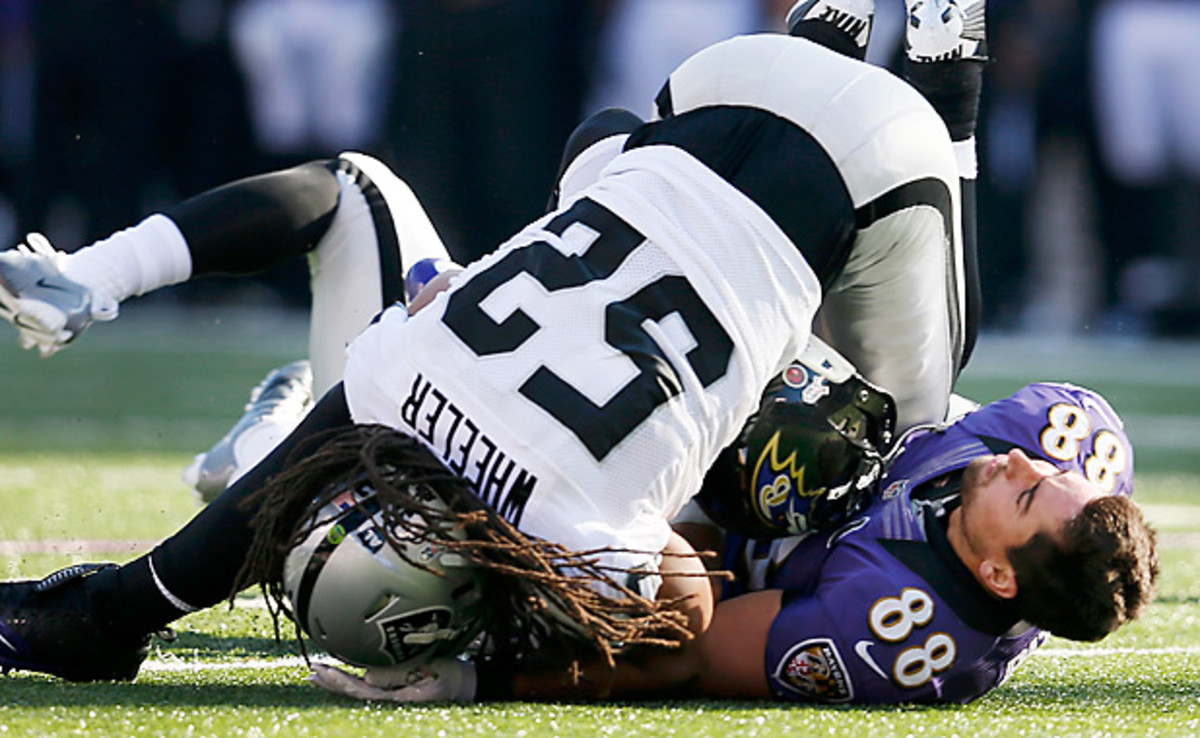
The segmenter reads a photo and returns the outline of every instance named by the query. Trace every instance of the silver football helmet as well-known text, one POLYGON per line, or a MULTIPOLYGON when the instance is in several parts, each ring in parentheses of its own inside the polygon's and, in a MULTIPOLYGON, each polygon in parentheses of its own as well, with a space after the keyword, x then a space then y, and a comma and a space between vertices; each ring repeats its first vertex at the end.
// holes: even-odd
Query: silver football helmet
MULTIPOLYGON (((384 523, 373 489, 361 483, 337 496, 318 513, 312 531, 288 553, 284 563, 283 584, 297 622, 319 647, 350 664, 367 667, 417 667, 435 657, 460 653, 480 630, 483 607, 482 579, 479 571, 459 555, 434 540, 420 540, 404 530, 394 530, 392 538, 403 550, 397 551, 384 535, 384 523)), ((412 484, 409 489, 435 509, 442 503, 430 489, 412 484)))

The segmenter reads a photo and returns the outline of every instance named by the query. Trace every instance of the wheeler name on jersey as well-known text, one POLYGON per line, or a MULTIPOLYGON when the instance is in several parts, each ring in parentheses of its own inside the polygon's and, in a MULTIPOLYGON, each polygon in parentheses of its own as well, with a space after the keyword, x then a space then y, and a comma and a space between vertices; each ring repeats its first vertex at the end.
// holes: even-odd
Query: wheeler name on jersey
POLYGON ((479 426, 422 374, 417 373, 409 393, 401 405, 400 418, 420 439, 424 440, 450 470, 467 480, 476 493, 501 515, 515 525, 519 524, 526 504, 538 481, 537 477, 513 460, 486 434, 480 431, 479 426))

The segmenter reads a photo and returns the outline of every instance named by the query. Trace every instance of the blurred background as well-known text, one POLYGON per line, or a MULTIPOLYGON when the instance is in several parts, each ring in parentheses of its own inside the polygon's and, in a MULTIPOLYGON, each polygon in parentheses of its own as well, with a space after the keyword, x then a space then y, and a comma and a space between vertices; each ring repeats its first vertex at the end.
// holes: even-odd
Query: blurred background
MULTIPOLYGON (((540 214, 551 190, 560 150, 575 122, 602 106, 622 106, 648 117, 654 95, 672 68, 696 50, 737 33, 780 30, 791 0, 0 0, 0 247, 16 244, 28 231, 39 230, 68 251, 136 222, 160 207, 232 179, 353 149, 378 155, 413 186, 458 261, 475 259, 540 214)), ((1047 336, 1200 336, 1200 0, 988 0, 989 65, 980 125, 980 240, 986 331, 1047 336)), ((267 275, 251 288, 214 279, 170 290, 149 299, 182 303, 231 299, 297 307, 308 303, 302 264, 267 275)), ((894 68, 903 50, 903 0, 878 0, 869 60, 894 68)))

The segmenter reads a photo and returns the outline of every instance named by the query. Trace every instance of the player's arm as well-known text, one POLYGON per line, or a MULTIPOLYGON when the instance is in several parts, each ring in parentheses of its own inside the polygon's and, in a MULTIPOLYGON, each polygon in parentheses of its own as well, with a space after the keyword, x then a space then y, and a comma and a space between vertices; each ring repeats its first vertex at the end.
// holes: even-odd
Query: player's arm
MULTIPOLYGON (((602 694, 598 692, 586 696, 593 698, 647 698, 660 695, 663 691, 685 688, 689 694, 731 699, 766 699, 772 696, 766 675, 765 658, 768 636, 772 623, 781 610, 782 590, 766 590, 742 595, 717 604, 709 625, 697 639, 676 651, 660 651, 641 663, 622 661, 611 675, 606 675, 599 664, 592 667, 600 670, 589 674, 585 667, 579 677, 591 687, 611 677, 611 688, 602 694)), ((550 693, 543 691, 529 692, 535 685, 523 675, 518 677, 517 698, 551 698, 550 693)), ((538 684, 539 691, 547 685, 538 684)))
POLYGON ((659 568, 664 578, 658 594, 659 601, 678 601, 677 609, 687 617, 691 639, 674 648, 659 647, 647 648, 619 659, 611 666, 599 659, 575 664, 566 664, 514 675, 512 696, 517 699, 530 700, 649 698, 675 692, 690 685, 702 671, 701 645, 714 616, 714 596, 704 564, 695 554, 695 550, 679 533, 672 533, 659 568))
POLYGON ((408 306, 409 315, 414 315, 430 303, 439 294, 449 288, 451 281, 464 270, 456 265, 448 265, 447 269, 436 274, 423 284, 412 298, 408 306))
POLYGON ((712 622, 697 644, 699 667, 699 678, 695 685, 696 691, 704 696, 734 699, 761 699, 771 697, 771 692, 766 675, 765 656, 770 629, 781 608, 782 590, 765 590, 742 595, 719 603, 715 609, 712 622))

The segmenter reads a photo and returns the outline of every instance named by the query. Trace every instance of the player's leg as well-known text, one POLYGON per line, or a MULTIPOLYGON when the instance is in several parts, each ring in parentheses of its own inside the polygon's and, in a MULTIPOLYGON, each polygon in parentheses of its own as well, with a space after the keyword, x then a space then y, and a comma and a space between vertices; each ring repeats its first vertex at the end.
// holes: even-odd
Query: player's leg
MULTIPOLYGON (((926 160, 937 162, 945 174, 906 181, 859 209, 862 220, 855 244, 840 274, 827 291, 813 328, 815 332, 840 352, 872 383, 887 390, 896 399, 897 427, 901 432, 917 424, 936 422, 944 419, 960 363, 963 341, 964 313, 957 180, 943 133, 940 145, 928 146, 926 160)), ((920 151, 920 140, 906 143, 910 151, 920 151)))
MULTIPOLYGON (((982 61, 960 61, 961 54, 982 53, 982 37, 968 45, 964 32, 974 41, 976 23, 965 24, 957 6, 946 0, 910 0, 909 58, 918 89, 924 93, 955 135, 953 162, 935 118, 911 127, 903 123, 894 124, 894 139, 879 148, 875 161, 860 156, 853 171, 843 171, 843 176, 861 178, 862 172, 899 172, 891 187, 866 202, 856 202, 855 243, 834 282, 829 283, 815 325, 817 333, 844 354, 872 382, 887 389, 897 400, 899 428, 942 419, 953 384, 973 345, 978 299, 973 240, 965 246, 962 232, 973 230, 974 126, 982 61), (946 30, 946 20, 957 21, 951 32, 946 30)), ((821 23, 795 22, 797 13, 817 6, 799 2, 790 17, 793 35, 804 35, 836 50, 838 46, 808 28, 822 29, 821 23)), ((863 115, 879 112, 876 100, 862 99, 863 115)), ((983 21, 976 10, 971 19, 983 21)), ((851 187, 854 192, 873 188, 851 187)))
MULTIPOLYGON (((937 122, 921 123, 917 132, 900 123, 894 129, 900 137, 879 148, 878 161, 858 161, 859 170, 900 173, 890 189, 867 202, 857 202, 856 243, 835 283, 830 284, 817 319, 816 331, 850 360, 871 381, 893 393, 897 403, 899 428, 944 419, 951 389, 974 344, 979 301, 978 279, 974 255, 974 131, 983 62, 982 0, 963 9, 951 0, 908 0, 908 75, 912 84, 928 98, 953 136, 951 161, 937 122)), ((860 103, 866 115, 875 103, 868 98, 860 103)))
POLYGON ((109 566, 81 577, 78 569, 66 569, 39 582, 11 582, 0 584, 0 667, 46 672, 74 680, 132 679, 146 655, 149 636, 190 611, 214 606, 231 596, 253 538, 251 522, 256 511, 245 506, 245 500, 294 456, 311 452, 328 431, 351 423, 340 385, 320 401, 292 434, 258 465, 180 530, 149 553, 123 566, 109 566))
POLYGON ((205 274, 252 274, 309 251, 330 224, 338 207, 338 181, 325 163, 315 162, 285 170, 241 180, 190 198, 70 255, 56 251, 41 237, 30 238, 29 248, 13 249, 0 254, 0 316, 17 325, 26 348, 37 345, 46 356, 77 337, 95 319, 110 320, 116 317, 120 301, 205 274))
POLYGON ((403 275, 409 266, 424 258, 448 259, 448 253, 410 189, 383 164, 362 154, 347 153, 330 162, 315 162, 234 182, 176 204, 134 226, 71 254, 56 253, 42 238, 31 239, 31 248, 0 253, 0 315, 16 323, 29 343, 50 354, 79 335, 93 319, 113 319, 122 300, 195 277, 213 274, 248 275, 311 252, 313 301, 312 351, 317 395, 321 394, 340 378, 343 347, 386 305, 403 298, 403 275))
POLYGON ((945 123, 950 133, 959 167, 962 210, 963 249, 966 287, 966 311, 965 342, 960 369, 967 364, 976 339, 980 318, 981 302, 977 252, 975 195, 977 172, 975 132, 982 88, 982 76, 987 60, 985 0, 906 0, 907 13, 904 72, 905 78, 930 101, 945 123))
POLYGON ((410 188, 381 162, 362 154, 346 152, 330 163, 339 191, 336 212, 309 254, 312 300, 308 362, 296 362, 272 371, 252 393, 244 413, 231 430, 210 449, 198 455, 183 476, 202 502, 212 501, 229 484, 255 465, 304 418, 313 397, 320 397, 342 377, 346 347, 386 305, 410 301, 421 281, 452 265, 448 251, 410 188))
POLYGON ((407 303, 405 276, 414 265, 426 259, 450 263, 450 255, 425 211, 407 184, 377 159, 358 153, 343 153, 333 163, 340 194, 338 208, 328 228, 309 255, 312 297, 309 356, 312 363, 314 394, 320 396, 341 379, 345 360, 345 348, 383 308, 397 302, 407 303))

